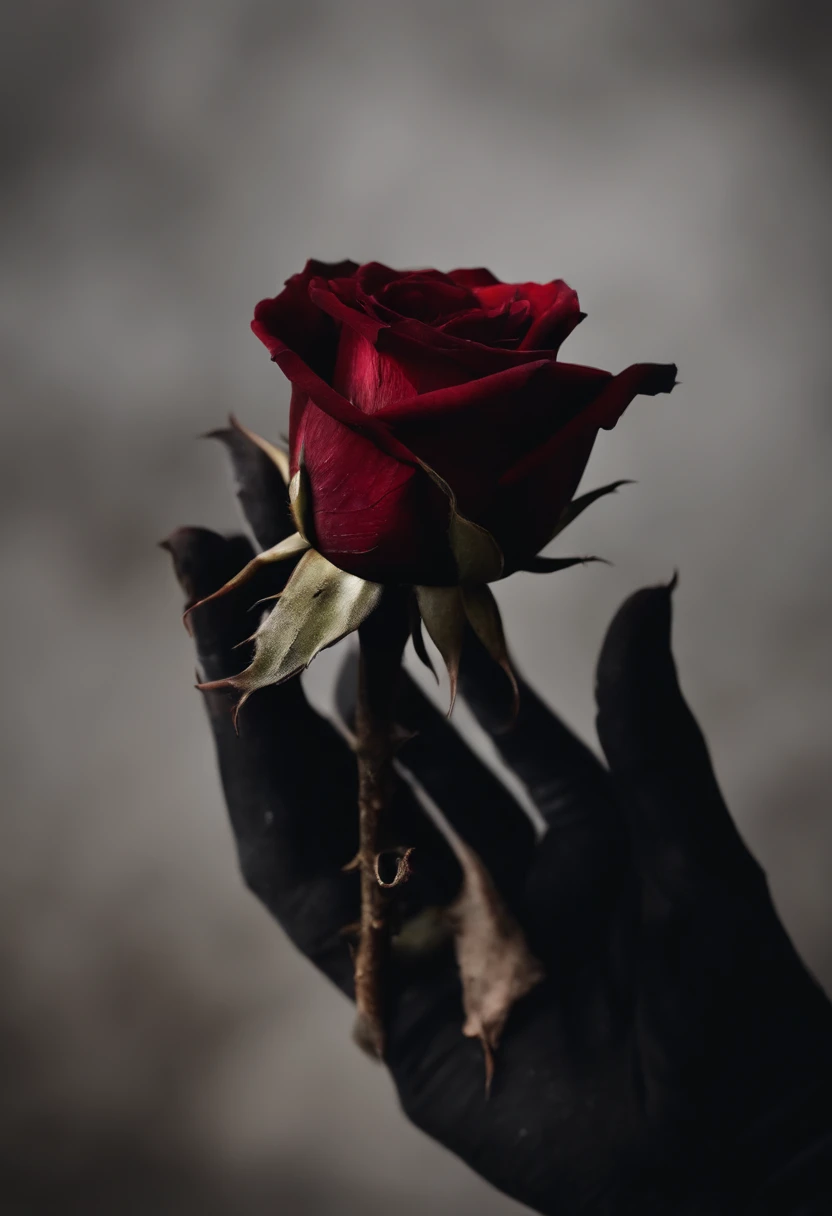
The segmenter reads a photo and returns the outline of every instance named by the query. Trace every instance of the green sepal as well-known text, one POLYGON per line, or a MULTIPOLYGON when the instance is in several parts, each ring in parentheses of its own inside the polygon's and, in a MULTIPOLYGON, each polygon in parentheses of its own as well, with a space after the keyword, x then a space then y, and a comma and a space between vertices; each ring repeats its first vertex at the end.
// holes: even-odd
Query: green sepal
POLYGON ((448 536, 457 568, 460 584, 490 582, 501 578, 504 570, 503 555, 494 537, 484 528, 460 516, 452 502, 448 536))
POLYGON ((499 609, 496 601, 489 587, 484 584, 464 586, 461 590, 462 603, 468 622, 491 657, 505 672, 511 684, 513 692, 512 721, 516 718, 519 707, 519 688, 510 661, 499 609))
POLYGON ((466 620, 460 587, 416 586, 415 591, 420 613, 428 633, 444 660, 450 683, 450 702, 448 714, 452 712, 456 697, 460 660, 466 620))
POLYGON ((539 573, 553 573, 581 564, 596 562, 602 562, 606 564, 610 564, 607 560, 599 557, 589 556, 566 558, 553 558, 538 556, 527 560, 516 568, 520 571, 539 573))
POLYGON ((314 543, 314 537, 311 490, 308 472, 305 465, 304 446, 302 445, 300 450, 297 470, 290 480, 288 488, 291 512, 298 531, 310 544, 314 543))
POLYGON ((546 543, 550 542, 575 520, 584 510, 600 498, 617 491, 621 486, 635 483, 629 479, 622 479, 614 482, 584 494, 572 500, 564 509, 558 519, 555 528, 546 543))
POLYGON ((263 621, 254 635, 255 651, 253 662, 245 671, 231 678, 200 685, 200 689, 232 688, 242 693, 235 712, 235 721, 241 707, 252 693, 269 685, 282 683, 306 668, 317 654, 359 627, 379 603, 383 589, 381 585, 363 580, 336 567, 315 550, 308 550, 300 560, 275 607, 263 621))
POLYGON ((294 558, 309 549, 309 544, 298 532, 287 537, 271 548, 258 554, 234 576, 219 589, 188 607, 184 614, 186 625, 189 614, 203 605, 242 586, 251 579, 264 567, 274 563, 294 558))
POLYGON ((504 572, 504 557, 496 540, 485 528, 467 519, 459 513, 454 492, 447 482, 424 462, 420 462, 422 469, 447 496, 450 506, 448 538, 457 571, 458 582, 490 582, 500 579, 504 572))
POLYGON ((425 644, 422 628, 422 619, 420 615, 418 601, 415 594, 409 599, 410 609, 410 626, 411 638, 415 652, 420 661, 429 669, 439 684, 439 678, 425 644))

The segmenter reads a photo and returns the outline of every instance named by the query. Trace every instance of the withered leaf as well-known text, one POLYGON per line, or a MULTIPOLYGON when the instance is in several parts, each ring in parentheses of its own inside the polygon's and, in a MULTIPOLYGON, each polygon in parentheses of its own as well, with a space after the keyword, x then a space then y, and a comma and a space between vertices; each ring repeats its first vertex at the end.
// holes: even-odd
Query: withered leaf
POLYGON ((481 859, 462 839, 435 805, 427 810, 455 854, 463 872, 463 884, 460 893, 448 910, 462 986, 465 1021, 462 1034, 480 1039, 484 1051, 486 1095, 489 1091, 494 1073, 494 1056, 511 1009, 543 979, 545 974, 541 964, 530 951, 521 927, 503 901, 481 859))

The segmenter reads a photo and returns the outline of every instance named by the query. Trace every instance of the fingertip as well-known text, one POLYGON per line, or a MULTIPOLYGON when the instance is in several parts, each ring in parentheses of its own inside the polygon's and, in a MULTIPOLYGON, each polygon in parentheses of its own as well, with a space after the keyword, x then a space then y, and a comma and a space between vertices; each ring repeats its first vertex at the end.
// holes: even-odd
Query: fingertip
POLYGON ((205 528, 186 526, 175 529, 167 538, 159 542, 159 547, 169 553, 172 559, 175 575, 186 597, 189 607, 213 592, 244 565, 253 552, 247 539, 240 535, 226 537, 205 528))
POLYGON ((672 613, 672 595, 678 583, 677 571, 668 583, 642 588, 627 598, 616 613, 605 635, 598 663, 596 681, 598 690, 603 693, 609 676, 620 671, 622 665, 632 666, 646 656, 669 647, 672 613))
POLYGON ((641 589, 627 599, 616 614, 606 634, 597 665, 595 688, 598 736, 611 767, 619 771, 651 768, 679 748, 688 735, 689 711, 682 697, 671 647, 672 617, 672 597, 678 582, 678 571, 669 582, 641 589))

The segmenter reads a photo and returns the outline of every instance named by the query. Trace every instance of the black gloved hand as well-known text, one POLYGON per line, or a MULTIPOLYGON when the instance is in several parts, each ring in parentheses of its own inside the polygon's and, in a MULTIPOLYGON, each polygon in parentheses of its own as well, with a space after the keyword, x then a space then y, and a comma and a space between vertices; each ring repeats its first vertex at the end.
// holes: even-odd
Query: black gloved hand
MULTIPOLYGON (((609 770, 523 685, 516 727, 501 734, 509 705, 503 677, 470 639, 460 689, 509 767, 522 779, 549 826, 540 843, 518 803, 406 677, 399 719, 417 734, 399 758, 488 867, 547 970, 547 979, 513 1009, 502 1039, 490 1098, 485 1096, 481 1047, 461 1034, 463 1019, 455 960, 445 947, 392 969, 386 1060, 407 1116, 503 1191, 543 1213, 590 1216, 661 1213, 832 1213, 832 1007, 796 954, 773 908, 763 873, 740 840, 720 795, 704 740, 679 691, 670 644, 671 587, 640 590, 623 605, 607 633, 597 672, 598 729, 609 770)), ((237 738, 226 694, 205 694, 243 876, 300 949, 349 995, 353 969, 343 928, 358 918, 358 879, 341 870, 357 848, 355 759, 339 733, 307 704, 299 680, 257 693, 244 709, 237 738)), ((452 899, 461 875, 449 850, 403 781, 392 813, 394 839, 416 847, 414 876, 403 889, 405 917, 452 899)), ((191 618, 204 678, 217 680, 246 666, 246 651, 232 648, 253 631, 250 587, 198 609, 191 618)), ((182 528, 167 543, 190 604, 219 587, 252 556, 247 540, 182 528)), ((245 510, 260 545, 271 546, 289 530, 282 485, 240 433, 227 433, 245 510)))

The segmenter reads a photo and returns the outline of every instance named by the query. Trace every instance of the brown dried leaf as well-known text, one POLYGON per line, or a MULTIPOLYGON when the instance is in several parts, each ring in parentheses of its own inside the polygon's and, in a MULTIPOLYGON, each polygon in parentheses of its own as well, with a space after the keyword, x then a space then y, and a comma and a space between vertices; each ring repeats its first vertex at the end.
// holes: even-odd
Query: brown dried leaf
POLYGON ((462 1034, 481 1039, 485 1058, 486 1094, 490 1090, 494 1069, 494 1053, 512 1007, 544 978, 543 966, 530 952, 521 927, 505 905, 488 872, 476 853, 457 837, 451 844, 463 870, 463 888, 449 911, 455 939, 455 946, 463 992, 463 1001, 466 1018, 462 1034))
POLYGON ((438 807, 429 798, 424 804, 425 811, 446 840, 464 872, 461 892, 447 912, 454 939, 466 1018, 463 1035, 479 1038, 484 1051, 486 1095, 490 1089, 494 1071, 494 1056, 511 1009, 545 977, 544 969, 529 949, 520 925, 506 906, 479 856, 461 838, 438 807))

